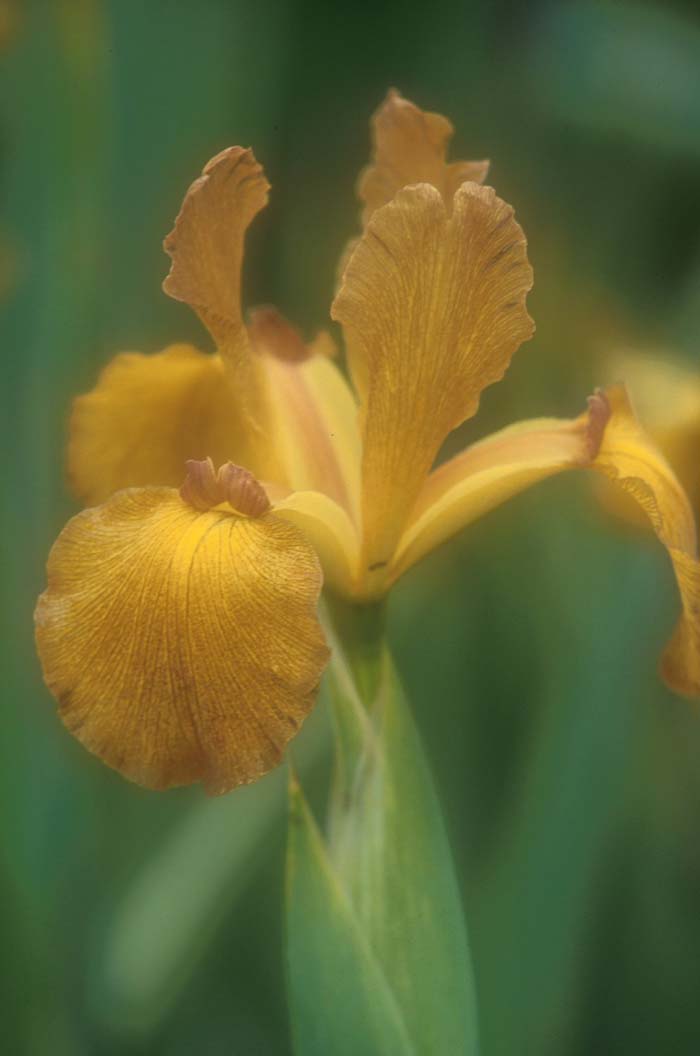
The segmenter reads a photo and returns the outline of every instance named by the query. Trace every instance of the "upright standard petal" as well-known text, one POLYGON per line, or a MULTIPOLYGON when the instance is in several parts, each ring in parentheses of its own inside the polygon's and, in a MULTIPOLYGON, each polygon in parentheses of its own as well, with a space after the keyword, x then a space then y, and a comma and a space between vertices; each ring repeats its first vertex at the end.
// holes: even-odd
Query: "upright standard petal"
POLYGON ((524 237, 511 209, 490 190, 467 182, 456 193, 451 216, 436 188, 423 184, 399 192, 394 201, 376 212, 350 260, 331 315, 343 324, 353 377, 362 403, 364 567, 370 576, 386 567, 428 472, 446 435, 476 411, 482 389, 502 377, 514 352, 535 329, 524 305, 533 280, 524 237))
MULTIPOLYGON (((280 761, 286 745, 311 708, 328 653, 315 611, 322 576, 314 551, 295 527, 268 513, 255 517, 240 516, 225 504, 209 510, 196 509, 171 488, 122 490, 104 505, 86 510, 69 522, 53 548, 48 565, 48 586, 36 610, 37 642, 47 684, 58 699, 63 722, 88 749, 129 778, 154 790, 201 781, 210 794, 219 794, 260 777, 280 761)), ((222 494, 255 498, 254 510, 263 509, 245 474, 235 471, 215 477, 222 494)), ((200 473, 191 485, 196 491, 206 484, 200 473)))
POLYGON ((596 455, 609 413, 604 397, 597 395, 590 398, 588 412, 575 419, 537 419, 512 425, 472 445, 431 473, 424 484, 387 573, 388 583, 393 582, 412 565, 467 525, 514 496, 542 480, 565 470, 589 466, 596 455))
POLYGON ((678 692, 690 695, 700 695, 700 564, 697 558, 696 527, 688 498, 669 465, 638 423, 624 386, 615 386, 605 391, 611 412, 593 468, 605 475, 637 501, 648 517, 657 536, 667 549, 672 562, 682 601, 682 614, 672 639, 663 657, 662 672, 669 685, 678 692))
POLYGON ((180 485, 186 460, 210 457, 218 464, 231 459, 261 472, 256 460, 255 439, 237 414, 235 397, 220 356, 200 353, 188 345, 174 345, 157 354, 120 353, 103 370, 94 389, 74 401, 70 424, 68 471, 73 491, 88 504, 97 504, 121 488, 146 485, 180 485))
POLYGON ((199 178, 190 186, 172 230, 164 242, 164 249, 172 259, 171 269, 163 284, 164 291, 170 296, 188 304, 198 313, 219 346, 234 347, 245 335, 241 309, 241 276, 245 233, 250 223, 267 202, 269 185, 251 150, 235 146, 223 151, 208 162, 199 178))
POLYGON ((408 185, 426 182, 438 188, 449 210, 456 189, 465 181, 482 183, 488 173, 489 161, 446 161, 447 148, 454 131, 449 120, 440 114, 423 111, 392 88, 371 120, 373 153, 371 162, 359 176, 357 194, 364 204, 362 223, 366 225, 374 211, 392 200, 397 191, 408 185))
POLYGON ((271 436, 269 396, 265 374, 251 347, 241 308, 241 277, 245 234, 250 223, 267 202, 269 185, 251 150, 231 146, 209 161, 200 177, 188 189, 173 229, 164 241, 164 249, 171 258, 171 269, 163 284, 164 291, 172 297, 188 304, 196 311, 212 335, 229 373, 233 392, 231 413, 244 424, 249 436, 249 445, 255 449, 254 467, 267 479, 279 480, 280 472, 279 458, 271 436))

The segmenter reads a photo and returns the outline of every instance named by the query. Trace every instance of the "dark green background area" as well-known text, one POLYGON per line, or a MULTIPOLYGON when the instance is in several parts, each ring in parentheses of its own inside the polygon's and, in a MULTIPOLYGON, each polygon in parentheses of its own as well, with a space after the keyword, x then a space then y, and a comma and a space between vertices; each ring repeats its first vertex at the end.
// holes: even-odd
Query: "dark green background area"
MULTIPOLYGON (((390 85, 455 121, 455 157, 491 157, 491 183, 513 204, 527 234, 537 282, 529 303, 539 330, 452 446, 523 416, 577 414, 595 383, 607 380, 605 354, 621 347, 662 348, 695 364, 700 346, 700 24, 694 4, 565 3, 343 4, 263 0, 36 2, 12 4, 3 52, 0 146, 2 325, 2 714, 0 736, 0 993, 3 1052, 30 1055, 289 1053, 282 945, 283 773, 213 803, 196 790, 149 795, 101 766, 62 730, 34 657, 31 616, 49 546, 74 507, 64 483, 63 453, 70 402, 117 350, 154 351, 175 340, 208 341, 193 315, 159 291, 168 265, 161 247, 185 189, 211 155, 231 143, 253 145, 274 187, 269 208, 254 224, 246 260, 246 303, 275 302, 310 335, 327 320, 338 254, 359 223, 353 182, 368 153, 368 118, 390 85)), ((667 558, 651 536, 625 529, 602 512, 583 473, 545 483, 472 527, 406 578, 391 600, 391 635, 440 789, 461 878, 476 964, 484 1056, 581 1056, 585 1053, 695 1054, 700 1048, 700 717, 696 705, 669 695, 656 676, 656 660, 675 618, 677 601, 667 558)), ((298 748, 302 760, 325 735, 324 697, 298 748)))

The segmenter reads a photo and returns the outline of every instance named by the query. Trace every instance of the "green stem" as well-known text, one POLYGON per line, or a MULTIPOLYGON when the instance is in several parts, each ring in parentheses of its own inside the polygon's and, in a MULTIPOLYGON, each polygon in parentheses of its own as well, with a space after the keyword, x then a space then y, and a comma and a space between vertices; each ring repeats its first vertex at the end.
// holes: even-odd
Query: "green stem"
POLYGON ((386 607, 385 599, 367 603, 353 603, 330 593, 327 598, 327 608, 332 627, 340 641, 360 697, 367 708, 371 708, 377 697, 381 676, 383 652, 385 645, 386 607))

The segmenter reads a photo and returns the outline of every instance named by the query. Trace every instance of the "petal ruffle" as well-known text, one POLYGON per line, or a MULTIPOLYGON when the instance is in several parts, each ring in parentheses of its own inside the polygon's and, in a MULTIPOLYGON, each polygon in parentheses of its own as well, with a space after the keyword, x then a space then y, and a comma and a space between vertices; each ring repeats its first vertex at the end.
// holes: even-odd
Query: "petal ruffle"
POLYGON ((94 390, 75 399, 70 422, 68 470, 74 492, 88 504, 99 503, 121 488, 144 485, 178 485, 182 482, 185 460, 211 457, 217 465, 231 459, 260 472, 253 445, 255 438, 236 412, 236 401, 220 356, 200 353, 188 345, 174 345, 152 356, 129 352, 116 356, 103 371, 94 390))
POLYGON ((241 277, 245 233, 252 220, 267 203, 269 185, 251 150, 235 146, 222 151, 208 162, 201 175, 188 189, 173 229, 164 241, 164 249, 172 259, 170 272, 163 283, 163 289, 171 297, 189 304, 199 315, 220 348, 235 349, 240 342, 246 342, 241 306, 241 277))
POLYGON ((518 423, 502 430, 469 447, 431 473, 424 485, 387 575, 389 584, 421 558, 469 524, 515 495, 546 478, 564 470, 589 465, 596 452, 607 413, 597 396, 591 398, 589 412, 574 420, 538 419, 518 423))
POLYGON ((171 488, 123 490, 102 506, 84 511, 69 522, 54 546, 48 562, 48 587, 36 606, 37 642, 47 684, 59 701, 62 721, 88 749, 132 780, 155 789, 201 781, 215 795, 256 779, 278 763, 286 745, 310 710, 328 653, 314 608, 321 588, 321 571, 313 549, 296 528, 268 513, 254 520, 218 510, 199 512, 190 506, 171 488))
POLYGON ((438 189, 449 208, 456 190, 461 183, 468 181, 482 183, 488 173, 489 161, 446 161, 447 148, 454 131, 451 121, 439 114, 423 111, 395 90, 390 90, 385 100, 371 119, 373 150, 372 163, 363 170, 358 181, 358 197, 364 202, 363 225, 366 225, 374 211, 392 200, 399 189, 417 183, 429 183, 438 189))
POLYGON ((593 468, 604 474, 636 500, 648 517, 657 536, 669 552, 681 596, 682 614, 673 637, 663 656, 662 672, 669 685, 677 691, 689 695, 700 695, 700 564, 697 558, 696 528, 692 510, 686 494, 669 465, 638 423, 624 386, 615 386, 605 391, 611 412, 593 468))
POLYGON ((280 480, 280 467, 271 433, 269 397, 266 378, 258 357, 253 354, 241 307, 241 278, 245 234, 250 223, 267 202, 269 185, 251 150, 232 146, 211 159, 187 191, 173 229, 162 243, 171 260, 170 272, 163 283, 163 289, 169 296, 188 304, 197 312, 214 339, 228 372, 236 399, 232 412, 244 423, 256 451, 255 470, 266 479, 280 480))
POLYGON ((392 202, 375 213, 348 264, 331 313, 344 327, 353 378, 362 403, 361 428, 363 439, 363 509, 366 550, 362 560, 368 572, 386 566, 428 472, 446 435, 476 411, 482 389, 502 377, 514 352, 534 332, 524 299, 532 284, 532 272, 527 259, 525 239, 510 207, 496 197, 492 189, 466 183, 456 193, 451 216, 436 188, 424 184, 400 191, 392 202))

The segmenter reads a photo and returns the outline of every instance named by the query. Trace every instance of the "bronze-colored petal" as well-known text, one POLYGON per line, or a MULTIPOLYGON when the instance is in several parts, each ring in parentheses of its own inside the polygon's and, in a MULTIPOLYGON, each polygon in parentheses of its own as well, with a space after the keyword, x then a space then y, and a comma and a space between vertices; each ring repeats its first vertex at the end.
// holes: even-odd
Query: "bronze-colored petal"
POLYGON ((219 347, 234 348, 244 337, 241 303, 241 275, 245 233, 250 223, 267 202, 269 185, 251 150, 235 146, 223 151, 208 162, 201 176, 190 186, 172 230, 164 242, 164 249, 172 259, 171 269, 162 287, 169 296, 189 304, 201 317, 219 347))
POLYGON ((358 195, 364 203, 362 222, 365 226, 375 210, 391 201, 398 190, 406 186, 423 182, 432 184, 442 195, 449 211, 456 190, 464 181, 483 182, 488 172, 489 161, 446 161, 447 148, 454 131, 450 120, 439 114, 424 111, 392 89, 371 120, 373 152, 371 164, 361 173, 358 183, 358 195))

